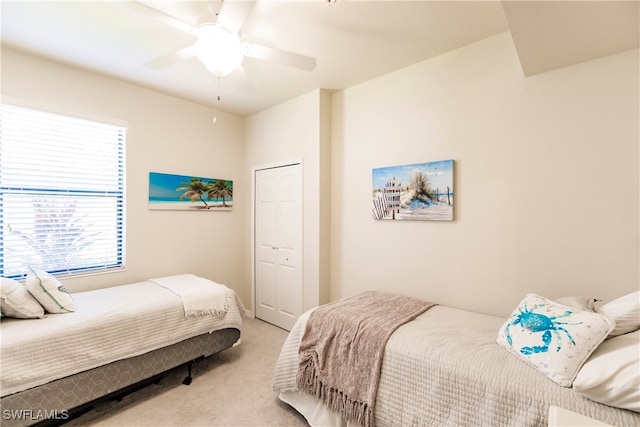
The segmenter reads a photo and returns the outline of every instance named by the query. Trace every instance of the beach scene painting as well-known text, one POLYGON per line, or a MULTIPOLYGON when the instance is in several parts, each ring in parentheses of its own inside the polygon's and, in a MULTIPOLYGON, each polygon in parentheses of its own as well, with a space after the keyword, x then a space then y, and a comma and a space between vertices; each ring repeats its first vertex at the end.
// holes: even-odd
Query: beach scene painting
POLYGON ((414 164, 376 168, 372 169, 373 193, 372 217, 377 220, 421 220, 452 221, 454 209, 454 160, 449 160, 438 161, 414 164))
POLYGON ((148 205, 151 210, 191 210, 214 211, 227 211, 232 210, 233 202, 233 180, 198 177, 194 176, 169 174, 153 172, 149 172, 149 194, 148 205))

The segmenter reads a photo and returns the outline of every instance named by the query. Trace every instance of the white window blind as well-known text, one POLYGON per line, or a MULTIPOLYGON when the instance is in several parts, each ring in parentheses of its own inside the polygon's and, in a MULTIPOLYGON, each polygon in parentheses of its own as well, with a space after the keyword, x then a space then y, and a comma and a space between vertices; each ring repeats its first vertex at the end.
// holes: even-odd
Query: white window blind
POLYGON ((0 108, 0 274, 5 277, 25 276, 29 266, 62 275, 124 267, 124 179, 125 127, 107 124, 4 104, 0 108))

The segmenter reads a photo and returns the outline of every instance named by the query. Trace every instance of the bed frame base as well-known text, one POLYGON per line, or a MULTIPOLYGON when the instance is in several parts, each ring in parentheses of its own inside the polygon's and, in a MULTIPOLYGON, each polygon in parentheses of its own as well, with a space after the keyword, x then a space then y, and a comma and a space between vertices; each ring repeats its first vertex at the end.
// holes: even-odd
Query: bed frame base
POLYGON ((204 360, 204 356, 201 356, 197 358, 192 360, 187 363, 186 362, 187 371, 187 375, 184 379, 182 383, 185 385, 190 385, 192 382, 192 367, 194 363, 200 360, 204 360))
POLYGON ((92 401, 86 403, 72 409, 67 412, 68 416, 65 420, 46 420, 36 423, 31 427, 58 427, 93 410, 98 404, 108 401, 114 401, 121 402, 126 396, 153 384, 158 385, 165 376, 171 372, 187 367, 188 374, 183 381, 183 385, 190 385, 192 381, 191 372, 194 363, 206 358, 201 356, 181 365, 165 371, 147 379, 142 380, 136 383, 92 401))
POLYGON ((107 365, 64 378, 30 389, 10 395, 2 397, 1 402, 3 412, 2 427, 22 427, 32 425, 43 427, 59 426, 89 411, 99 402, 109 399, 120 400, 125 396, 154 382, 159 382, 165 374, 177 368, 187 367, 187 375, 182 383, 189 385, 192 381, 191 370, 194 362, 231 347, 240 339, 240 330, 231 328, 197 336, 157 350, 127 359, 120 360, 107 365), (5 413, 17 414, 13 417, 4 417, 5 413), (43 419, 39 414, 44 414, 47 419, 43 419))

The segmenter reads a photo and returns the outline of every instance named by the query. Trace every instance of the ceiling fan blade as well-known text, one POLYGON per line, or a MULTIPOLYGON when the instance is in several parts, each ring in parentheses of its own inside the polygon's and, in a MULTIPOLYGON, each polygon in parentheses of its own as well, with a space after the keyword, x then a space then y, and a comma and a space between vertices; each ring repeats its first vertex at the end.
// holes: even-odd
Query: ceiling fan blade
POLYGON ((313 71, 316 66, 316 59, 311 57, 298 54, 278 49, 256 44, 247 43, 247 49, 246 56, 277 63, 300 69, 306 71, 313 71))
POLYGON ((190 34, 196 34, 197 28, 193 26, 150 5, 139 1, 134 1, 129 3, 133 5, 138 5, 146 9, 147 12, 151 12, 154 16, 154 18, 160 21, 184 32, 190 34))
POLYGON ((196 56, 196 50, 194 44, 184 48, 170 53, 157 58, 146 63, 144 67, 155 69, 160 69, 174 64, 184 60, 189 59, 196 56))
POLYGON ((242 64, 234 70, 238 79, 238 86, 242 91, 243 93, 252 94, 256 92, 256 88, 252 81, 252 79, 249 74, 246 68, 242 64))
POLYGON ((222 2, 218 16, 217 22, 225 28, 236 34, 239 33, 251 14, 255 6, 255 1, 239 0, 222 0, 222 2))

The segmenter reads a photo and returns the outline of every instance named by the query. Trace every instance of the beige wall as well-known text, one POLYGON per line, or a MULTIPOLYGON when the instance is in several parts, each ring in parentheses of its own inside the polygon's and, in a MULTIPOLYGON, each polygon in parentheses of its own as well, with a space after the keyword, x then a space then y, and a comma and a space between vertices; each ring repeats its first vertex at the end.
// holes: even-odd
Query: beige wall
POLYGON ((395 291, 452 306, 506 316, 526 293, 533 292, 552 298, 568 295, 589 295, 607 300, 639 288, 639 162, 638 51, 631 51, 524 79, 510 36, 504 33, 333 95, 331 293, 332 300, 369 289, 395 291), (371 217, 371 168, 416 163, 447 159, 455 159, 455 222, 374 221, 371 217))
POLYGON ((154 277, 191 272, 225 284, 237 290, 243 300, 248 302, 248 289, 242 269, 244 232, 242 212, 246 209, 244 197, 234 197, 234 207, 232 212, 206 212, 153 211, 147 210, 148 188, 148 175, 150 171, 230 179, 234 180, 234 189, 241 195, 246 184, 242 171, 243 155, 243 122, 241 118, 218 111, 216 127, 212 125, 213 114, 211 109, 99 75, 36 58, 2 47, 2 95, 94 116, 104 116, 127 123, 126 162, 126 270, 115 273, 91 275, 60 280, 72 291, 77 291, 138 281, 154 277))
MULTIPOLYGON (((301 161, 303 173, 303 308, 308 309, 327 301, 329 284, 328 247, 328 229, 321 230, 321 227, 328 227, 329 212, 327 206, 321 206, 321 200, 328 200, 330 157, 329 143, 330 133, 330 95, 322 90, 316 90, 251 116, 245 120, 245 181, 250 184, 253 180, 253 173, 256 168, 291 161, 301 161)), ((247 279, 251 281, 251 254, 252 238, 248 235, 245 256, 247 279)), ((253 229, 250 208, 246 212, 245 221, 250 234, 253 229)), ((251 206, 251 194, 248 190, 244 201, 247 206, 251 206)))
POLYGON ((246 305, 251 308, 251 173, 254 167, 295 159, 304 161, 304 308, 367 289, 381 289, 420 297, 443 304, 505 316, 528 291, 554 298, 566 295, 592 295, 607 300, 638 288, 640 271, 639 234, 640 181, 638 51, 631 51, 524 79, 510 37, 506 33, 331 95, 320 89, 246 118, 218 112, 218 124, 211 126, 211 109, 92 73, 39 59, 7 49, 2 50, 2 94, 127 122, 127 270, 117 273, 62 279, 72 291, 132 282, 156 276, 192 272, 234 287, 246 305), (456 220, 452 222, 382 222, 371 219, 371 168, 453 158, 456 163, 456 220), (211 214, 147 210, 148 171, 209 176, 234 179, 234 211, 211 214))

